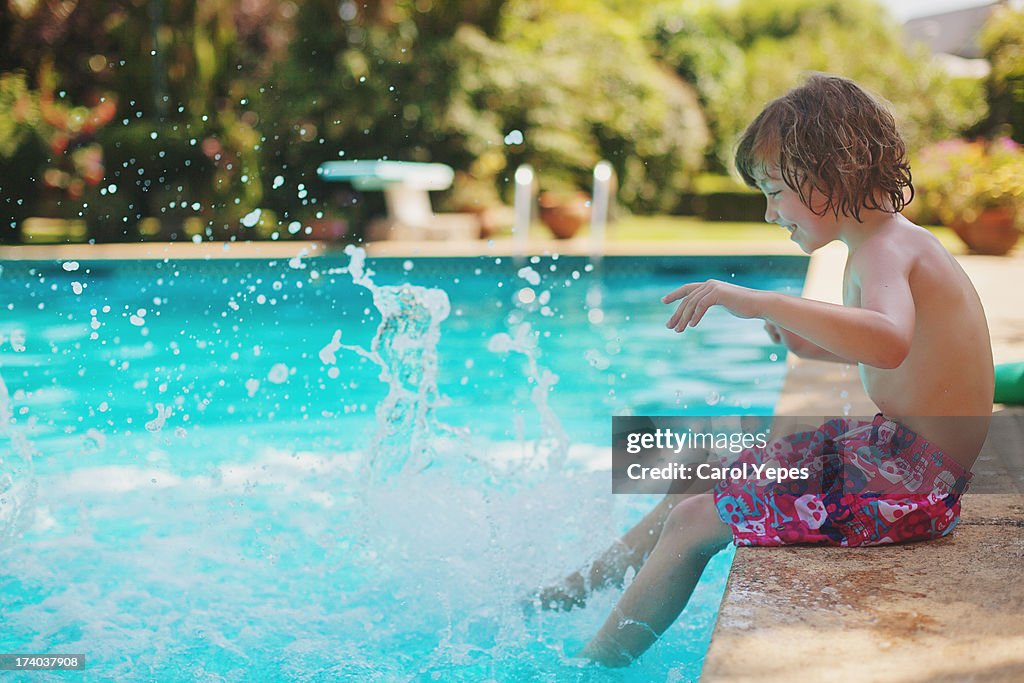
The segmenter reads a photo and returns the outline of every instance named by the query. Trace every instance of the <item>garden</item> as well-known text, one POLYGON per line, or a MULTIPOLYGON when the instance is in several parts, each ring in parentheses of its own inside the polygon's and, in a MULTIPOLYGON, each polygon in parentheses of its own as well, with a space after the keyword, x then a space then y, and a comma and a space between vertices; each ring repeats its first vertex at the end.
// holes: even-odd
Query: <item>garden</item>
MULTIPOLYGON (((618 216, 693 216, 703 221, 760 221, 762 201, 731 174, 731 152, 742 127, 767 100, 790 89, 809 71, 828 71, 852 78, 890 101, 910 145, 917 196, 907 213, 927 225, 948 225, 982 253, 1007 249, 1019 233, 1024 192, 1024 74, 1022 13, 1005 6, 991 16, 978 39, 991 68, 987 77, 950 76, 918 45, 910 45, 887 10, 870 0, 742 0, 736 3, 622 2, 498 0, 444 2, 317 0, 306 2, 160 0, 102 3, 10 1, 0 23, 0 238, 5 242, 182 240, 361 239, 370 218, 384 210, 380 195, 324 182, 315 171, 325 160, 366 159, 443 162, 457 170, 454 186, 439 198, 439 209, 479 213, 512 203, 514 170, 524 163, 536 168, 540 191, 555 198, 589 191, 593 165, 607 159, 616 171, 618 216), (1002 237, 973 239, 967 226, 981 219, 1006 223, 1002 237)), ((624 234, 643 237, 644 222, 624 221, 624 234)))

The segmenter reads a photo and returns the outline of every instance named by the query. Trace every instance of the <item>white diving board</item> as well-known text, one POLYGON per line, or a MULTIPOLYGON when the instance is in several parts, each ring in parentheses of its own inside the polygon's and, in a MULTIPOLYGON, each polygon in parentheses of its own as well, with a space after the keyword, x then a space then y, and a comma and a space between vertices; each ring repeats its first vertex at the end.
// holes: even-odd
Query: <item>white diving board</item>
POLYGON ((477 239, 480 235, 480 223, 475 215, 467 213, 434 214, 428 192, 449 189, 454 177, 454 170, 446 164, 371 160, 328 161, 320 165, 317 172, 325 181, 350 182, 355 189, 362 191, 383 191, 388 214, 386 219, 372 222, 367 231, 367 240, 477 239))

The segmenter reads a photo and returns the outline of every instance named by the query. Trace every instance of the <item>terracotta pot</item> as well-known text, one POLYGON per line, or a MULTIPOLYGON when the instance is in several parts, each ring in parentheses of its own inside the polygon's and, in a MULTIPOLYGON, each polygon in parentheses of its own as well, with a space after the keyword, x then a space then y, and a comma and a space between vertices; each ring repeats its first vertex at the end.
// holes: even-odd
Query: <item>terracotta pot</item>
POLYGON ((549 227, 556 238, 561 239, 567 239, 573 237, 590 218, 591 209, 588 203, 589 197, 586 193, 580 192, 567 196, 544 192, 538 197, 540 219, 549 227))
POLYGON ((348 222, 340 218, 323 218, 310 221, 309 226, 312 230, 308 235, 304 230, 300 230, 296 237, 300 239, 317 240, 322 241, 333 242, 341 240, 348 233, 348 222))
POLYGON ((983 210, 973 222, 957 221, 950 226, 973 253, 989 255, 1005 255, 1014 247, 1020 236, 1020 231, 1017 227, 1015 213, 1011 208, 1000 207, 983 210))

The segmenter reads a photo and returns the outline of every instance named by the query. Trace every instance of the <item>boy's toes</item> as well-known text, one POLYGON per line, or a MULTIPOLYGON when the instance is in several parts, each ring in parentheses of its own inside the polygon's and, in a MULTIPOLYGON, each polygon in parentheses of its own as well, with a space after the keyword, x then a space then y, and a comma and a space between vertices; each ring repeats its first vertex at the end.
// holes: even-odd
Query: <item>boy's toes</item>
POLYGON ((570 590, 563 586, 552 586, 543 588, 536 593, 534 597, 534 604, 538 606, 543 610, 560 611, 568 611, 577 607, 584 607, 586 603, 585 597, 581 594, 575 591, 570 590))

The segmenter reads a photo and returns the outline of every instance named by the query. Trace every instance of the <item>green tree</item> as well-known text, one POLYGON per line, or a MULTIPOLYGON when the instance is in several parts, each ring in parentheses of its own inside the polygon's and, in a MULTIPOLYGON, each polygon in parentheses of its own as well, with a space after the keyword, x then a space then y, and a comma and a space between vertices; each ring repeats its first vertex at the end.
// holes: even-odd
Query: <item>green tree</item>
MULTIPOLYGON (((59 3, 24 0, 7 3, 11 11, 0 15, 0 72, 24 73, 31 97, 70 111, 67 128, 50 122, 57 134, 72 138, 66 144, 54 139, 19 146, 17 173, 29 182, 19 190, 22 206, 30 206, 47 179, 46 169, 67 167, 81 145, 98 145, 106 159, 104 183, 85 189, 80 209, 99 239, 133 238, 136 221, 145 216, 163 216, 170 206, 198 205, 210 226, 237 222, 237 216, 262 202, 257 122, 245 95, 267 76, 269 65, 288 43, 288 6, 262 0, 237 3, 230 0, 120 0, 102 3, 75 0, 59 3), (73 124, 82 117, 73 103, 107 107, 116 101, 116 116, 110 125, 88 129, 73 124)), ((69 189, 69 200, 77 201, 76 192, 69 189)), ((44 137, 53 131, 37 130, 44 137)))
POLYGON ((1005 6, 996 9, 984 28, 981 39, 983 53, 992 66, 985 84, 990 113, 985 125, 990 133, 998 133, 1000 128, 1008 128, 1008 133, 1017 142, 1024 143, 1024 11, 1005 6))
POLYGON ((731 168, 731 155, 739 135, 765 103, 799 84, 807 72, 822 71, 851 78, 890 102, 911 148, 961 132, 985 117, 985 106, 978 80, 949 78, 924 52, 909 49, 897 25, 874 0, 742 0, 729 6, 715 3, 680 9, 672 4, 661 5, 653 15, 651 32, 663 58, 681 73, 693 78, 715 133, 715 158, 721 169, 731 168))
POLYGON ((420 11, 416 3, 404 2, 358 6, 323 1, 304 4, 296 18, 299 37, 261 101, 263 119, 275 122, 267 131, 268 163, 293 182, 281 187, 282 194, 296 183, 315 184, 315 167, 327 158, 382 158, 440 161, 471 173, 478 181, 507 188, 516 165, 531 161, 546 185, 589 187, 592 166, 603 157, 611 160, 619 172, 623 199, 637 210, 668 209, 699 165, 708 136, 696 98, 684 82, 651 59, 637 26, 604 6, 568 0, 544 3, 517 1, 449 3, 441 10, 420 11), (523 143, 516 142, 513 130, 523 135, 523 143))

